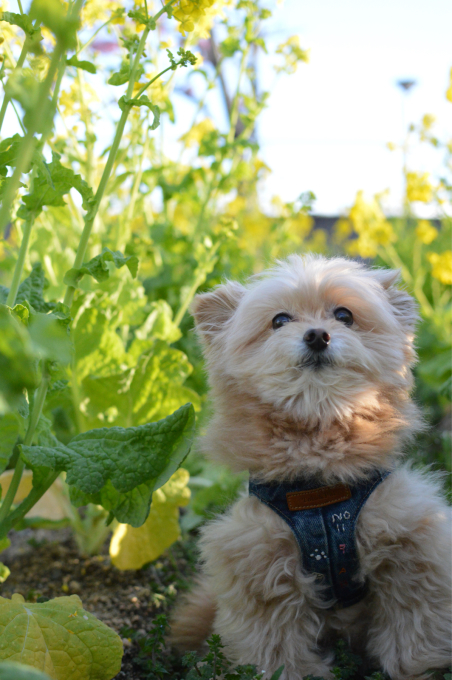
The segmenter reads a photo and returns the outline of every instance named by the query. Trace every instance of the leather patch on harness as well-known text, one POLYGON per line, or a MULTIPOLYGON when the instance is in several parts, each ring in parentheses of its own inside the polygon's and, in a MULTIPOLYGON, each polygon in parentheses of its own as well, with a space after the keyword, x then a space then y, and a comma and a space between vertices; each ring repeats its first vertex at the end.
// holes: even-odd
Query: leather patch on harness
POLYGON ((296 492, 288 492, 286 495, 287 504, 290 511, 319 508, 340 502, 351 498, 351 490, 346 484, 340 483, 333 486, 326 486, 315 489, 296 492))

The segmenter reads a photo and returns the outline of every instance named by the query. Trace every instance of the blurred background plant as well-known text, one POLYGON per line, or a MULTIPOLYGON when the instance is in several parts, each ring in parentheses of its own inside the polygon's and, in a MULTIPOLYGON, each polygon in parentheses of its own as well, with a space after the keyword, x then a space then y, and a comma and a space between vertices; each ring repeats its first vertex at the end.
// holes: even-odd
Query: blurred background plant
MULTIPOLYGON (((129 265, 118 268, 107 258, 102 259, 103 277, 83 276, 72 303, 70 328, 74 350, 69 367, 59 367, 44 406, 42 424, 63 444, 91 428, 136 426, 163 418, 188 401, 196 407, 200 432, 209 410, 204 366, 187 311, 195 292, 215 286, 226 277, 241 279, 294 251, 350 255, 378 265, 400 268, 404 284, 418 298, 422 319, 418 340, 420 362, 416 376, 416 395, 434 429, 419 439, 411 455, 442 468, 447 467, 450 438, 450 285, 452 281, 452 254, 450 247, 451 142, 437 139, 431 115, 411 127, 403 151, 416 144, 429 144, 444 150, 444 176, 439 183, 406 164, 404 170, 406 194, 399 218, 385 217, 381 195, 368 199, 360 192, 350 210, 330 229, 319 228, 313 215, 314 195, 304 186, 290 203, 275 197, 263 207, 258 185, 270 171, 260 153, 258 120, 270 97, 260 86, 259 61, 268 48, 266 37, 274 5, 257 0, 176 1, 172 10, 175 21, 164 15, 150 35, 132 94, 136 98, 144 86, 151 105, 132 107, 93 227, 84 261, 100 256, 106 249, 123 252, 129 263, 140 261, 138 276, 133 279, 129 265), (166 51, 182 48, 194 53, 197 63, 187 69, 169 70, 163 79, 152 80, 172 63, 166 51), (438 217, 430 220, 416 218, 419 202, 433 206, 438 217)), ((44 154, 50 165, 51 154, 94 188, 99 185, 121 111, 117 104, 129 77, 129 60, 135 53, 147 11, 159 11, 150 1, 86 0, 74 55, 66 64, 54 96, 57 112, 54 128, 48 132, 44 154)), ((35 217, 23 270, 48 301, 62 301, 66 292, 65 275, 73 265, 84 224, 85 201, 71 188, 62 199, 44 201, 35 217)), ((47 76, 55 35, 43 27, 42 51, 35 49, 28 33, 29 49, 23 56, 24 30, 3 16, 1 77, 5 86, 2 138, 21 132, 31 111, 27 94, 47 76)), ((111 529, 115 529, 111 554, 121 568, 120 547, 159 533, 155 522, 167 512, 171 541, 178 537, 177 508, 188 503, 187 478, 160 490, 159 514, 153 513, 139 540, 127 524, 104 525, 108 512, 97 505, 73 509, 63 488, 60 502, 84 552, 96 552, 111 529)), ((224 508, 242 488, 244 480, 209 464, 195 450, 184 464, 190 475, 191 500, 182 517, 183 528, 190 529, 224 508)), ((0 245, 1 283, 9 287, 24 232, 23 188, 19 191, 0 245)), ((271 54, 276 79, 288 77, 310 57, 296 36, 285 36, 271 54)), ((23 439, 24 429, 19 417, 5 412, 1 421, 6 460, 15 443, 23 439)), ((13 163, 14 146, 0 147, 0 161, 13 163)), ((148 555, 155 556, 168 545, 162 538, 148 555)), ((128 562, 126 568, 142 565, 128 562)))

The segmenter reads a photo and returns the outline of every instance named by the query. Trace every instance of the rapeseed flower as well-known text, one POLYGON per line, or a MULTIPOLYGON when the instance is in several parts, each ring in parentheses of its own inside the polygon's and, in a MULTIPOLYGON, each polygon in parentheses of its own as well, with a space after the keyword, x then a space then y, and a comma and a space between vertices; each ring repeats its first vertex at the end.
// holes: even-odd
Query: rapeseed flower
POLYGON ((355 203, 349 211, 349 221, 358 236, 358 238, 350 242, 347 247, 348 252, 353 255, 358 255, 365 258, 371 258, 376 256, 379 248, 387 246, 396 239, 391 223, 386 219, 380 206, 378 201, 374 198, 370 201, 366 201, 363 192, 359 191, 356 196, 355 203))
POLYGON ((443 284, 446 285, 452 285, 452 250, 448 250, 440 254, 433 252, 429 253, 427 257, 432 267, 432 276, 443 284))
POLYGON ((215 0, 178 0, 173 7, 173 15, 180 23, 179 29, 182 34, 188 33, 194 31, 196 23, 199 23, 206 15, 206 10, 210 9, 214 3, 215 0))
POLYGON ((433 187, 429 180, 429 174, 426 173, 406 172, 406 197, 409 202, 420 201, 418 202, 429 203, 433 198, 433 187))
POLYGON ((416 235, 423 244, 428 245, 438 236, 438 230, 427 220, 419 220, 416 229, 416 235))

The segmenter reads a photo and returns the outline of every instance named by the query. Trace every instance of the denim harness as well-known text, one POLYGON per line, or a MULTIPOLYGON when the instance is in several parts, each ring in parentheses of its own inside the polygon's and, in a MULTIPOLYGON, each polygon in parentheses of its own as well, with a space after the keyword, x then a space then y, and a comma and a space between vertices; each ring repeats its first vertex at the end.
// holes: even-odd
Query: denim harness
POLYGON ((307 573, 315 573, 318 581, 324 586, 322 594, 325 601, 330 603, 330 608, 337 604, 343 607, 348 607, 360 601, 366 593, 366 584, 357 580, 359 561, 355 537, 355 528, 360 510, 374 489, 391 473, 387 470, 383 471, 376 470, 363 481, 352 484, 340 484, 329 487, 319 487, 319 480, 299 480, 291 483, 285 482, 261 483, 249 480, 249 494, 255 496, 284 519, 293 531, 301 552, 303 568, 307 573))

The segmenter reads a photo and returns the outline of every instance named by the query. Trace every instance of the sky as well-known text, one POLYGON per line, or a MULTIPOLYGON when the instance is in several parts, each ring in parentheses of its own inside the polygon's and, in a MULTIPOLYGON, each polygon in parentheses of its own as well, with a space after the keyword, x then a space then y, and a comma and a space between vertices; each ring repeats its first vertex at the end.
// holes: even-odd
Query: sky
MULTIPOLYGON (((258 126, 263 158, 272 170, 261 195, 277 194, 287 201, 293 200, 302 192, 310 190, 318 196, 313 210, 320 214, 339 214, 352 204, 358 188, 372 195, 390 187, 391 193, 386 202, 387 210, 394 215, 400 209, 402 190, 402 153, 387 150, 387 142, 401 143, 408 123, 419 121, 426 112, 436 115, 439 135, 452 137, 452 105, 445 100, 449 70, 452 66, 452 2, 448 0, 377 0, 319 0, 313 1, 285 0, 271 19, 274 39, 278 41, 289 32, 300 36, 301 47, 310 50, 310 64, 299 64, 296 74, 281 79, 272 90, 269 105, 258 126), (403 96, 395 82, 404 79, 416 80, 417 84, 402 103, 403 96)), ((440 171, 441 157, 436 153, 425 151, 412 154, 409 161, 413 169, 435 172, 440 171)), ((271 83, 265 62, 261 67, 261 80, 271 83)))
MULTIPOLYGON (((271 197, 277 195, 285 201, 294 201, 302 192, 311 191, 316 195, 314 213, 326 215, 343 214, 353 203, 357 191, 361 189, 370 195, 391 189, 384 203, 387 214, 397 214, 401 209, 403 188, 401 151, 388 151, 387 142, 401 143, 410 122, 419 122, 425 113, 434 114, 437 119, 437 135, 443 138, 452 137, 452 106, 445 98, 452 58, 452 1, 446 0, 388 0, 285 0, 276 4, 271 0, 267 4, 274 6, 273 18, 266 22, 266 38, 271 49, 294 34, 299 35, 301 47, 310 51, 310 63, 300 64, 295 75, 281 77, 276 83, 270 59, 262 55, 258 64, 260 87, 271 92, 268 106, 259 119, 257 131, 263 159, 272 171, 261 187, 260 194, 263 205, 271 210, 271 197), (408 95, 403 95, 396 82, 405 79, 417 81, 408 95)), ((178 156, 178 140, 194 106, 175 91, 176 126, 163 122, 169 145, 178 156)), ((410 169, 431 173, 434 177, 441 173, 442 154, 424 146, 411 152, 408 160, 410 169)), ((97 130, 99 150, 111 139, 118 92, 108 91, 104 99, 112 105, 102 127, 97 130)), ((10 110, 7 120, 12 134, 17 125, 10 110)), ((425 207, 419 205, 419 216, 435 216, 425 207)), ((112 66, 118 62, 119 52, 111 55, 112 66)))

